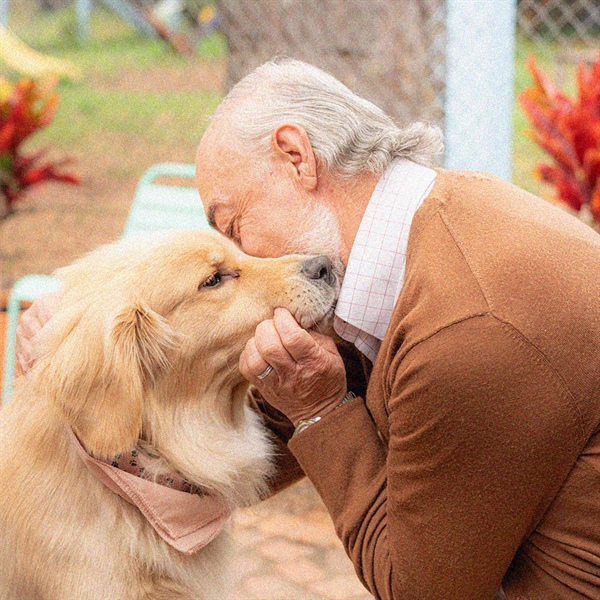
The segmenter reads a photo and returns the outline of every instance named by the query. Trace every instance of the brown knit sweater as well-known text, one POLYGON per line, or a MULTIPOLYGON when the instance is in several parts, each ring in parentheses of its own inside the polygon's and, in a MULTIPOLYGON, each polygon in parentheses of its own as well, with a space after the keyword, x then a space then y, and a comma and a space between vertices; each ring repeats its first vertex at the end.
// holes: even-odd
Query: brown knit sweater
MULTIPOLYGON (((508 600, 600 599, 600 236, 560 210, 495 177, 482 174, 440 171, 433 189, 415 216, 409 239, 405 282, 371 376, 365 399, 357 397, 289 441, 289 448, 324 500, 361 580, 377 598, 400 600, 490 600, 502 583, 508 600)), ((289 481, 291 464, 281 478, 289 481)))

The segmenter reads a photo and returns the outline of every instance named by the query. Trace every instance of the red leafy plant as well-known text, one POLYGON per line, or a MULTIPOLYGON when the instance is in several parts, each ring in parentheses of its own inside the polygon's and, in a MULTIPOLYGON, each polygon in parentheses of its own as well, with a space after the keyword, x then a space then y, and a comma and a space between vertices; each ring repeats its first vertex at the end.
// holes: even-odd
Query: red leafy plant
POLYGON ((77 175, 63 171, 62 167, 70 162, 69 159, 41 162, 45 150, 27 154, 23 153, 23 144, 32 134, 48 125, 53 119, 58 102, 58 94, 54 91, 55 83, 47 80, 38 82, 28 79, 22 79, 12 84, 5 80, 0 80, 0 218, 10 214, 27 189, 42 182, 53 180, 76 184, 81 182, 77 175))
POLYGON ((525 89, 519 97, 519 102, 534 128, 526 133, 553 158, 553 164, 541 163, 535 169, 536 176, 556 189, 558 199, 575 211, 592 216, 594 227, 600 231, 600 52, 596 60, 589 69, 582 63, 577 66, 577 92, 573 99, 568 97, 539 69, 533 56, 528 57, 527 66, 533 78, 533 85, 525 89))

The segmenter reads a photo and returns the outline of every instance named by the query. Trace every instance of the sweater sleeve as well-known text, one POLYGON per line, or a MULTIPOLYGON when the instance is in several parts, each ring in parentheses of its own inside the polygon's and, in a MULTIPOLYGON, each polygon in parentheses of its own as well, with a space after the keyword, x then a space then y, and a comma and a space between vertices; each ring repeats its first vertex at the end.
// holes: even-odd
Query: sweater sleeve
POLYGON ((389 421, 389 439, 383 443, 362 399, 357 398, 329 415, 291 440, 289 446, 322 497, 361 580, 376 598, 403 600, 492 600, 517 550, 544 513, 568 473, 581 446, 580 423, 564 385, 537 350, 509 326, 489 316, 474 317, 441 330, 387 366, 383 387, 389 421))
MULTIPOLYGON (((251 386, 248 393, 248 403, 262 418, 266 428, 270 431, 274 449, 275 470, 269 484, 269 495, 275 494, 304 477, 304 473, 293 455, 288 449, 287 444, 294 432, 294 426, 285 415, 273 407, 263 399, 260 393, 255 387, 251 386)), ((352 346, 342 343, 337 347, 345 365, 347 377, 347 387, 356 393, 365 395, 367 385, 365 369, 370 367, 370 363, 352 346)))

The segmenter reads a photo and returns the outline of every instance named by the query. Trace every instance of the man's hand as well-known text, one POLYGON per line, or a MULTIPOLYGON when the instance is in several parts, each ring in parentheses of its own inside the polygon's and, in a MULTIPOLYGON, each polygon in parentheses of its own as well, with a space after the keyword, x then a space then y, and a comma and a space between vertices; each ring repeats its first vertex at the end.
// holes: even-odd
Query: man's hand
POLYGON ((338 406, 346 394, 346 374, 344 364, 333 341, 328 337, 318 333, 302 329, 287 309, 277 308, 273 319, 262 322, 256 328, 255 336, 249 340, 240 358, 239 364, 242 375, 257 387, 264 399, 287 416, 295 426, 300 420, 324 415, 338 406), (257 376, 264 372, 270 364, 274 371, 261 380, 257 376))
POLYGON ((56 293, 49 293, 41 296, 33 303, 31 307, 22 314, 17 325, 16 348, 16 355, 22 372, 25 373, 33 366, 34 361, 32 339, 52 316, 57 312, 60 301, 60 294, 56 293))

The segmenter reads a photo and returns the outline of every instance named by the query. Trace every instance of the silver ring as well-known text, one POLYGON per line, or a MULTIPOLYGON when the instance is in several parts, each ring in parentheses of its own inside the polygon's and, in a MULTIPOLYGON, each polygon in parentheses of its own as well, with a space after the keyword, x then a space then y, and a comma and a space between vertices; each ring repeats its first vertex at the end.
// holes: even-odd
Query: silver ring
POLYGON ((257 379, 262 380, 263 380, 273 371, 273 367, 270 365, 267 366, 267 367, 261 374, 257 375, 257 379))

